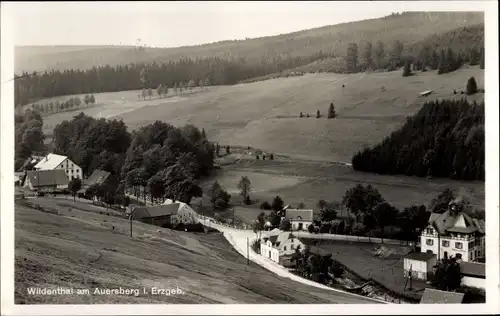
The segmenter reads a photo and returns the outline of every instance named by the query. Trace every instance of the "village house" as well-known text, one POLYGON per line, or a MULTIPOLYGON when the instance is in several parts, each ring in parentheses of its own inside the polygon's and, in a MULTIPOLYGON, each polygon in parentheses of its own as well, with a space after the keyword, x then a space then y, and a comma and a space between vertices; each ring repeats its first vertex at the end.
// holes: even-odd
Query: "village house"
POLYGON ((413 252, 404 257, 404 277, 407 278, 410 276, 410 270, 411 272, 411 278, 420 280, 427 281, 433 273, 433 268, 437 262, 437 256, 431 253, 413 252))
POLYGON ((128 212, 131 219, 158 226, 165 227, 172 227, 178 224, 194 224, 198 223, 198 215, 190 206, 183 202, 167 200, 164 204, 149 207, 141 206, 136 206, 130 209, 128 212))
POLYGON ((69 180, 76 178, 83 179, 83 172, 81 167, 80 167, 67 157, 65 156, 50 153, 40 160, 34 167, 35 170, 63 170, 69 180))
POLYGON ((429 252, 437 255, 437 260, 447 257, 454 257, 465 262, 478 260, 484 257, 485 253, 485 231, 484 220, 479 220, 471 217, 460 209, 460 201, 451 201, 448 210, 442 214, 432 213, 429 219, 429 225, 421 232, 421 252, 429 252))
POLYGON ((313 223, 313 210, 297 209, 292 209, 286 208, 284 211, 284 217, 281 219, 286 219, 290 221, 291 225, 292 231, 300 231, 302 230, 307 231, 308 227, 313 223))
POLYGON ((51 192, 59 190, 63 190, 68 188, 69 181, 65 174, 64 170, 45 170, 39 171, 34 170, 30 171, 27 171, 26 179, 25 179, 23 187, 33 191, 46 192, 51 192))
POLYGON ((280 232, 279 234, 266 237, 262 239, 260 247, 260 254, 270 259, 275 262, 284 265, 288 265, 285 261, 289 262, 291 257, 296 251, 298 249, 299 251, 304 249, 304 244, 295 236, 289 232, 280 232))
POLYGON ((473 287, 476 288, 485 289, 486 284, 485 273, 485 263, 467 262, 460 262, 459 264, 462 277, 461 281, 463 286, 473 287))

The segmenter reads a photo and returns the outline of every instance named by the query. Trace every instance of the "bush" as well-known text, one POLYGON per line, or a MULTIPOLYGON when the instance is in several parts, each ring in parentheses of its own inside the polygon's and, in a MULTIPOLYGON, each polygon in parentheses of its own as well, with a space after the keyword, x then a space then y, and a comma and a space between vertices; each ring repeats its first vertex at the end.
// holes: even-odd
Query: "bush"
POLYGON ((477 85, 476 81, 474 77, 470 77, 467 82, 466 89, 466 93, 467 95, 471 95, 477 93, 478 91, 477 85))
POLYGON ((403 77, 406 77, 411 75, 411 70, 410 63, 407 61, 406 60, 404 65, 403 72, 403 77))
POLYGON ((332 226, 330 223, 325 223, 320 226, 319 233, 330 233, 332 226))
POLYGON ((196 232, 204 232, 204 228, 202 224, 200 223, 192 224, 188 224, 180 223, 176 225, 175 225, 174 229, 177 230, 181 231, 196 232))
POLYGON ((309 234, 310 233, 314 233, 315 229, 314 225, 312 224, 311 223, 308 227, 309 234))
POLYGON ((271 208, 271 204, 270 206, 269 202, 265 201, 260 204, 260 209, 265 210, 270 210, 271 208))
POLYGON ((260 254, 260 242, 257 238, 256 240, 254 240, 251 246, 254 251, 259 254, 260 254))
POLYGON ((345 270, 342 264, 338 263, 339 262, 334 261, 331 266, 330 271, 334 276, 334 277, 339 278, 344 274, 345 270))
POLYGON ((223 209, 227 208, 228 204, 224 199, 223 199, 220 198, 215 201, 214 206, 218 209, 223 209))
POLYGON ((363 234, 366 230, 366 228, 364 224, 362 223, 355 223, 352 228, 352 231, 354 235, 358 235, 358 236, 363 234))

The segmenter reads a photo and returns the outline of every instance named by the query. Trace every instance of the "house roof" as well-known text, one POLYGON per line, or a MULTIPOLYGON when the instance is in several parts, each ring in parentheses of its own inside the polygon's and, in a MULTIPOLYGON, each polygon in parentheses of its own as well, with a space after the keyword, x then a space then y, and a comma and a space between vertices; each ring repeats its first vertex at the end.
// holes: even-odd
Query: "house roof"
POLYGON ((420 304, 461 304, 464 297, 464 293, 460 293, 444 291, 428 288, 426 288, 423 293, 420 304))
POLYGON ((173 203, 171 204, 163 205, 159 205, 148 207, 141 206, 133 208, 131 212, 132 214, 132 219, 138 219, 156 217, 178 214, 177 213, 181 206, 177 203, 173 203))
POLYGON ((460 262, 460 265, 459 263, 461 273, 464 274, 471 276, 475 276, 480 278, 484 278, 485 276, 485 265, 484 263, 466 262, 460 262))
POLYGON ((476 218, 474 218, 472 219, 475 225, 480 233, 485 234, 485 222, 486 221, 482 220, 476 218))
POLYGON ((439 234, 447 234, 448 232, 463 233, 470 233, 483 230, 475 225, 479 225, 479 221, 474 221, 467 213, 461 212, 455 215, 449 210, 441 214, 435 213, 431 213, 429 220, 429 224, 436 228, 439 234), (466 227, 454 227, 461 218, 464 220, 466 227))
POLYGON ((98 169, 97 169, 93 171, 93 172, 84 182, 86 186, 92 186, 90 185, 100 184, 104 183, 109 177, 111 174, 110 172, 98 169))
POLYGON ((52 170, 62 163, 64 160, 68 158, 67 156, 57 155, 58 154, 49 153, 47 156, 42 159, 36 164, 34 168, 36 169, 43 170, 52 170))
POLYGON ((270 240, 273 246, 273 247, 280 248, 281 248, 286 241, 291 238, 297 238, 290 232, 281 232, 281 233, 277 235, 273 235, 268 238, 268 240, 270 240))
POLYGON ((45 170, 27 171, 27 178, 34 187, 42 186, 57 185, 68 185, 69 181, 64 170, 45 170))
POLYGON ((286 209, 285 214, 285 218, 290 220, 291 221, 297 220, 308 221, 313 221, 313 210, 293 209, 286 209))
POLYGON ((405 256, 405 258, 413 260, 422 261, 427 262, 433 258, 437 256, 436 255, 432 253, 420 252, 412 252, 405 256))

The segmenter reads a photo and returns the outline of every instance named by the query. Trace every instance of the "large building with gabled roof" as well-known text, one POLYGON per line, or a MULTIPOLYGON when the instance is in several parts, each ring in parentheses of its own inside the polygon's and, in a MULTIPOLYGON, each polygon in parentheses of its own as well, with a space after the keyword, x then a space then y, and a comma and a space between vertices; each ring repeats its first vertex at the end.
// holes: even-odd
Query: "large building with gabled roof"
POLYGON ((421 251, 436 254, 438 260, 447 257, 454 257, 465 262, 471 261, 475 261, 485 256, 485 225, 484 220, 475 219, 461 210, 458 201, 451 201, 447 211, 441 214, 437 213, 431 213, 428 226, 421 232, 421 251))
POLYGON ((63 170, 67 177, 69 181, 75 178, 83 179, 83 173, 82 168, 75 163, 66 156, 59 155, 50 153, 48 155, 39 160, 37 164, 34 167, 35 170, 63 170))

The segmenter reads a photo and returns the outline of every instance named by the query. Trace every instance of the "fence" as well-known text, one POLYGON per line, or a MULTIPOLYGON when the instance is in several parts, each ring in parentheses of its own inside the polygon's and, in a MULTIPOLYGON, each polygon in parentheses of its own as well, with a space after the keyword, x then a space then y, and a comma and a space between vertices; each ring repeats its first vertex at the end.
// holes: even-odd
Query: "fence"
POLYGON ((293 234, 300 238, 304 238, 324 240, 330 240, 345 241, 358 242, 373 243, 393 245, 414 246, 415 242, 408 241, 404 240, 386 239, 371 237, 359 236, 351 235, 329 234, 325 233, 313 234, 308 232, 302 231, 294 231, 293 234))

